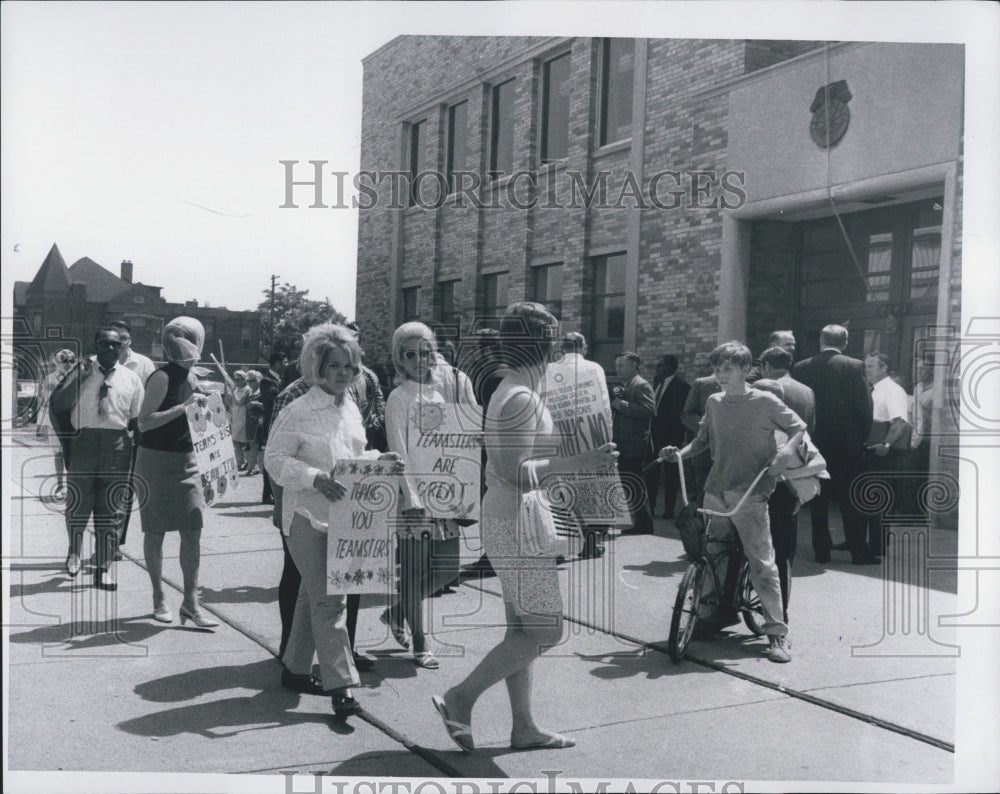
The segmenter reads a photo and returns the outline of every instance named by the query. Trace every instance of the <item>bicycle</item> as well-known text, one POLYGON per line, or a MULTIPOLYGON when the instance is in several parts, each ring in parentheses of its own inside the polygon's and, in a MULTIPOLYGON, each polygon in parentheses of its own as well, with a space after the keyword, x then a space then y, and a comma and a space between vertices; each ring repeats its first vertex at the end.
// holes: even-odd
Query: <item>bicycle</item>
MULTIPOLYGON (((733 553, 739 554, 740 560, 735 589, 731 595, 731 611, 740 615, 749 630, 757 636, 763 636, 764 618, 760 600, 750 580, 749 567, 737 534, 731 541, 712 541, 723 545, 720 550, 709 556, 707 549, 708 531, 713 517, 729 518, 736 514, 767 471, 766 467, 756 477, 734 508, 727 513, 697 507, 696 511, 707 519, 699 531, 697 548, 688 553, 692 559, 681 580, 675 600, 668 640, 668 652, 673 662, 679 663, 691 641, 698 619, 706 577, 710 574, 715 588, 715 598, 720 602, 726 595, 723 587, 725 574, 720 581, 718 566, 733 553)), ((678 459, 682 499, 686 509, 688 502, 682 462, 678 459)))

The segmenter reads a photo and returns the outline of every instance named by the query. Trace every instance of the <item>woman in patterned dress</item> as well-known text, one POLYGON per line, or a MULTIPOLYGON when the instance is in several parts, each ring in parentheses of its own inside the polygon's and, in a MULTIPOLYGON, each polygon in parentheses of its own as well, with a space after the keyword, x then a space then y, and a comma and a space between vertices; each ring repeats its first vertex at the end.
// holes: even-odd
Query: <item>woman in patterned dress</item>
MULTIPOLYGON (((516 749, 571 747, 574 740, 538 726, 532 713, 531 686, 533 664, 543 651, 560 643, 563 629, 562 604, 555 558, 521 556, 517 528, 521 494, 532 487, 529 469, 533 468, 537 481, 561 471, 552 421, 540 393, 553 342, 558 338, 558 321, 540 304, 527 302, 510 305, 500 323, 501 346, 512 369, 493 393, 486 416, 487 487, 482 506, 482 533, 484 548, 501 581, 508 628, 503 640, 493 648, 464 680, 433 701, 452 740, 467 752, 475 749, 471 728, 472 708, 486 689, 503 680, 507 687, 512 713, 511 748, 516 749)), ((615 445, 610 443, 573 460, 589 472, 616 465, 615 445)))

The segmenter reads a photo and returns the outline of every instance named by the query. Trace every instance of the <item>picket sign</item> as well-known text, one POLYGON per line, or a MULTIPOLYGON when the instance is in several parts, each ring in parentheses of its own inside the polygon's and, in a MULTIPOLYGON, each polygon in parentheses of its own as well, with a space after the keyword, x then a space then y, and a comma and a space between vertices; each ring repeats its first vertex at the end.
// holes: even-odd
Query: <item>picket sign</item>
POLYGON ((367 459, 337 460, 332 477, 347 488, 345 497, 330 503, 329 516, 327 566, 327 594, 364 593, 387 593, 393 590, 394 576, 393 537, 396 528, 399 475, 392 473, 396 462, 367 459))
POLYGON ((203 494, 206 505, 211 505, 217 499, 238 486, 238 470, 228 417, 220 394, 214 392, 206 396, 206 405, 192 404, 185 407, 203 494))
POLYGON ((627 525, 631 524, 628 503, 617 469, 589 472, 582 464, 574 466, 571 460, 612 441, 612 416, 603 369, 577 355, 567 355, 547 367, 544 383, 545 404, 552 418, 559 457, 569 461, 569 472, 544 478, 541 484, 554 505, 575 514, 578 519, 590 524, 627 525))
POLYGON ((412 492, 416 493, 430 518, 451 518, 472 523, 480 517, 482 426, 482 414, 479 405, 432 402, 414 404, 409 413, 407 460, 405 476, 412 492))

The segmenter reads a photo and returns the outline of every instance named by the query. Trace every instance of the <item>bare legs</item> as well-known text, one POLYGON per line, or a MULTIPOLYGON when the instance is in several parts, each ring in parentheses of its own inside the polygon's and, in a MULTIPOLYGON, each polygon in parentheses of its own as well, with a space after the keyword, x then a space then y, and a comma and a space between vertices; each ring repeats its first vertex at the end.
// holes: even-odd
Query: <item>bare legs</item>
POLYGON ((503 640, 491 650, 464 680, 446 692, 443 698, 449 714, 458 723, 471 724, 472 708, 485 690, 502 680, 506 683, 512 711, 512 744, 519 746, 545 743, 557 735, 541 728, 535 723, 531 708, 532 662, 546 650, 560 641, 563 630, 561 614, 534 617, 539 624, 544 621, 547 625, 526 624, 509 603, 505 603, 508 628, 503 640))
MULTIPOLYGON (((199 612, 198 577, 200 562, 200 544, 201 528, 180 530, 180 550, 179 557, 183 578, 184 596, 182 606, 192 613, 199 612)), ((165 607, 162 579, 164 533, 145 532, 143 536, 144 556, 153 591, 154 610, 165 607)))

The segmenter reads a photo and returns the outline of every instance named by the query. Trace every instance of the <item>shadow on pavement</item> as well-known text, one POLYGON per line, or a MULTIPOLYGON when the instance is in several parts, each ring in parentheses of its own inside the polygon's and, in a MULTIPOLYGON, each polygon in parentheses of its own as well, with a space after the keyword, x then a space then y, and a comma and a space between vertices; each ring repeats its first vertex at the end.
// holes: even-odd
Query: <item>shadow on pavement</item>
MULTIPOLYGON (((228 512, 216 512, 216 515, 223 517, 248 518, 269 518, 273 515, 273 510, 269 508, 252 511, 228 512)), ((235 505, 226 505, 230 507, 235 505)))
POLYGON ((201 600, 207 604, 234 603, 270 603, 277 602, 278 596, 278 590, 277 586, 272 587, 242 586, 217 590, 201 586, 201 600))
POLYGON ((347 734, 356 730, 351 723, 335 719, 328 699, 320 696, 298 694, 280 687, 280 665, 273 660, 262 660, 244 665, 224 665, 199 668, 159 678, 137 685, 134 690, 144 701, 159 703, 184 702, 232 689, 258 691, 250 696, 244 694, 165 710, 119 723, 117 728, 136 735, 161 737, 189 733, 211 738, 223 738, 247 732, 300 724, 327 724, 334 733, 347 734), (315 709, 311 712, 290 711, 299 705, 303 698, 315 709))
MULTIPOLYGON (((36 595, 56 593, 65 590, 67 585, 74 581, 65 574, 61 576, 51 577, 43 581, 27 584, 23 583, 19 584, 15 583, 10 583, 10 598, 13 599, 36 595)), ((62 568, 62 564, 51 566, 54 568, 62 568)))
MULTIPOLYGON (((590 671, 591 675, 606 680, 617 680, 642 675, 649 679, 691 672, 691 670, 672 663, 667 655, 641 647, 638 651, 588 655, 577 653, 575 656, 594 665, 590 671)), ((697 668, 702 672, 712 672, 705 668, 697 668)))
POLYGON ((675 575, 681 574, 687 569, 689 562, 685 559, 678 559, 674 561, 652 561, 643 565, 625 565, 621 566, 623 571, 633 571, 642 572, 645 576, 652 577, 671 577, 675 575))
POLYGON ((10 642, 22 644, 67 644, 72 650, 84 650, 117 645, 139 645, 153 636, 163 631, 170 631, 171 627, 160 624, 154 624, 148 614, 139 617, 110 619, 96 622, 75 621, 40 627, 21 632, 10 631, 10 642))

